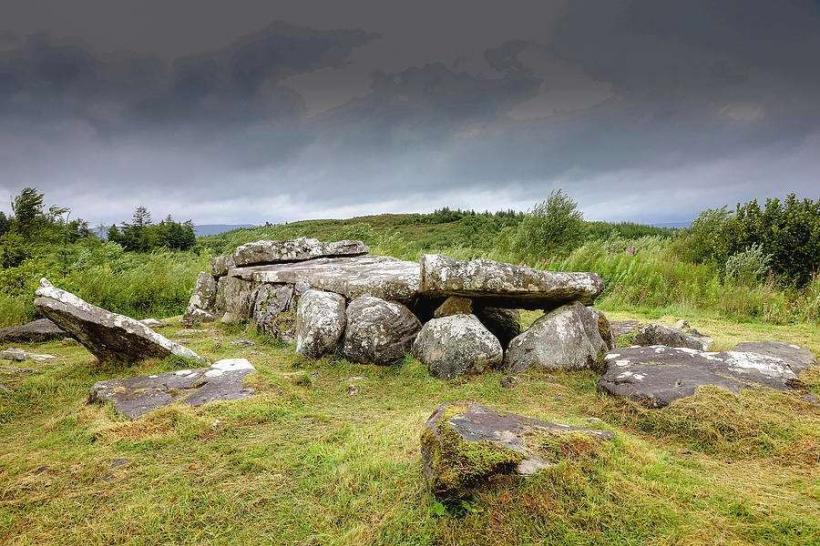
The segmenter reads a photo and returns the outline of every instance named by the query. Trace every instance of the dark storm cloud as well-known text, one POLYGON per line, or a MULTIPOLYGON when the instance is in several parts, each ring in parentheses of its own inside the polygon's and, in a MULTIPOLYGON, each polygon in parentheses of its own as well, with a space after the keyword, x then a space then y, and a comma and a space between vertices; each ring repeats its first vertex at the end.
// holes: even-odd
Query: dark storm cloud
MULTIPOLYGON (((702 207, 791 191, 817 195, 816 175, 820 162, 820 9, 816 2, 614 0, 522 3, 504 9, 483 3, 417 4, 394 20, 380 3, 358 0, 345 12, 337 3, 312 12, 315 2, 276 5, 281 17, 302 23, 274 22, 257 31, 248 19, 254 12, 270 20, 271 4, 247 1, 234 13, 200 1, 203 32, 158 36, 159 50, 150 45, 115 52, 100 45, 115 43, 116 33, 86 26, 78 37, 54 28, 36 35, 9 28, 0 39, 0 155, 5 171, 0 187, 10 193, 24 184, 40 186, 88 217, 107 221, 120 218, 138 202, 200 221, 258 221, 451 206, 526 207, 556 185, 569 189, 591 216, 653 220, 686 218, 702 207)), ((35 17, 21 9, 21 28, 30 29, 35 17)), ((186 15, 155 8, 156 20, 186 15)))

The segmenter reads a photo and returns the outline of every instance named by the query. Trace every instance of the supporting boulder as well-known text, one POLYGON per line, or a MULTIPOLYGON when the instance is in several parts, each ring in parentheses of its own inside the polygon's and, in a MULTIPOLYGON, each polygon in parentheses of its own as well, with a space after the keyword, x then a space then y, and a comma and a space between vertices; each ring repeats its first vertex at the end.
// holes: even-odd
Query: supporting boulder
POLYGON ((477 374, 496 367, 502 362, 503 352, 500 342, 478 319, 474 314, 459 314, 431 320, 424 325, 416 338, 412 349, 414 356, 427 366, 432 376, 448 379, 464 374, 477 374))
POLYGON ((634 341, 636 345, 647 346, 662 345, 670 347, 680 347, 693 349, 701 351, 707 351, 712 342, 711 338, 702 335, 695 330, 690 329, 686 330, 657 324, 648 324, 640 329, 635 337, 634 341))
POLYGON ((312 289, 306 291, 299 299, 296 318, 296 351, 303 355, 314 358, 318 358, 325 354, 335 352, 346 326, 345 299, 337 294, 312 289))
POLYGON ((457 499, 467 496, 495 476, 508 474, 531 475, 571 457, 576 453, 594 454, 599 443, 614 438, 613 434, 607 431, 586 429, 545 422, 532 418, 494 410, 476 403, 463 402, 438 407, 427 421, 421 436, 421 450, 424 475, 434 494, 443 499, 457 499))
POLYGON ((282 340, 289 341, 295 337, 295 322, 293 308, 293 299, 294 291, 292 285, 272 285, 264 284, 257 289, 253 308, 253 320, 258 331, 282 340))
POLYGON ((216 304, 217 288, 217 283, 213 276, 206 272, 200 272, 197 278, 194 290, 191 296, 185 313, 183 317, 183 323, 188 326, 194 325, 200 322, 208 322, 214 320, 213 312, 216 304))
POLYGON ((110 361, 133 362, 153 357, 162 358, 172 355, 204 362, 201 357, 189 349, 171 341, 155 332, 140 322, 125 316, 113 313, 92 305, 70 293, 55 287, 43 278, 36 293, 35 306, 39 312, 50 319, 61 328, 72 335, 101 361, 110 361))
POLYGON ((322 242, 316 239, 303 237, 291 240, 262 240, 244 244, 237 248, 233 254, 233 261, 235 265, 240 267, 249 265, 283 263, 303 261, 324 257, 356 256, 369 253, 368 247, 361 241, 346 240, 331 242, 322 242))
POLYGON ((216 300, 216 311, 223 313, 221 321, 225 323, 232 323, 241 322, 250 319, 254 303, 255 283, 239 278, 227 276, 219 279, 216 300))
POLYGON ((208 402, 240 399, 250 396, 255 391, 243 385, 244 377, 256 370, 247 359, 225 359, 216 362, 208 368, 186 369, 155 375, 97 382, 91 389, 88 402, 102 403, 110 401, 117 412, 131 419, 137 418, 157 408, 174 403, 183 403, 194 407, 208 402))
POLYGON ((497 337, 503 348, 507 348, 511 340, 521 334, 522 330, 520 322, 520 311, 516 309, 509 309, 493 307, 480 306, 476 306, 475 314, 481 322, 491 333, 497 337))
POLYGON ((573 301, 591 304, 604 288, 603 280, 595 273, 568 273, 536 270, 528 267, 480 259, 469 261, 460 261, 441 255, 425 255, 421 262, 421 293, 427 296, 459 296, 471 298, 488 306, 533 309, 551 309, 573 301))
POLYGON ((529 329, 511 341, 504 358, 504 368, 512 372, 520 372, 533 367, 548 370, 569 370, 590 368, 595 369, 602 365, 607 351, 612 348, 612 339, 607 324, 606 329, 602 329, 600 313, 579 303, 573 303, 554 310, 535 321, 529 329))
POLYGON ((355 362, 388 365, 401 360, 410 349, 421 325, 416 316, 404 305, 370 296, 362 296, 351 301, 347 309, 347 320, 342 352, 345 357, 355 362))

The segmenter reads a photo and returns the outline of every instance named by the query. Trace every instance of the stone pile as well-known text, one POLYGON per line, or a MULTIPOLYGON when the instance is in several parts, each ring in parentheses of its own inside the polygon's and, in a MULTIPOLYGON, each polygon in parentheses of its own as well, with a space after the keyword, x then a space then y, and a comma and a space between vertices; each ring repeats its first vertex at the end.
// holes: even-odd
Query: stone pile
POLYGON ((528 267, 485 260, 460 261, 439 255, 425 255, 420 263, 369 255, 367 246, 360 241, 321 242, 315 239, 302 238, 288 241, 258 241, 240 246, 231 255, 214 258, 210 272, 200 273, 183 320, 188 324, 217 319, 227 323, 253 321, 259 331, 296 343, 297 352, 315 358, 334 353, 360 363, 393 364, 411 352, 429 367, 431 375, 444 378, 501 367, 519 371, 532 367, 573 369, 602 366, 604 354, 613 346, 606 317, 588 307, 603 290, 603 282, 596 274, 539 271, 528 267), (540 309, 551 312, 522 334, 518 309, 540 309), (545 340, 552 346, 549 351, 542 350, 545 340))

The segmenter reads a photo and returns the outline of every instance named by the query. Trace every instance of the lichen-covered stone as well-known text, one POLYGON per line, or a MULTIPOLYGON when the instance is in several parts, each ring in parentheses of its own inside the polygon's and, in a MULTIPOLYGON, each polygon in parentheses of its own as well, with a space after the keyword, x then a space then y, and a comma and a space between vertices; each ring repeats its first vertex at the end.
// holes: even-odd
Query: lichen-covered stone
POLYGON ((388 365, 400 360, 409 352, 421 325, 416 316, 404 305, 370 296, 362 296, 351 301, 346 312, 347 319, 342 352, 345 357, 356 362, 388 365))
POLYGON ((474 315, 457 314, 428 321, 422 328, 415 340, 412 350, 415 357, 425 364, 432 376, 448 379, 464 374, 478 374, 500 365, 503 358, 503 351, 499 341, 474 315))
POLYGON ((699 332, 692 330, 687 331, 658 324, 648 324, 640 329, 640 331, 635 335, 634 343, 638 345, 645 346, 662 345, 670 347, 683 347, 703 351, 707 351, 712 342, 711 338, 701 335, 699 332))
POLYGON ((757 385, 783 390, 799 385, 797 374, 790 367, 787 361, 772 355, 744 351, 706 352, 688 348, 677 348, 658 345, 654 346, 619 348, 606 355, 606 370, 599 381, 599 389, 616 396, 629 398, 649 407, 663 407, 680 398, 693 395, 700 386, 711 385, 737 392, 746 386, 757 385))
POLYGON ((215 277, 219 277, 227 275, 230 270, 235 266, 232 255, 215 256, 211 261, 211 274, 215 277))
POLYGON ((551 309, 573 301, 591 304, 604 288, 603 280, 595 273, 573 273, 536 270, 525 266, 496 262, 484 259, 461 261, 441 255, 425 255, 421 262, 421 293, 427 296, 461 296, 474 299, 477 304, 479 299, 486 306, 536 309, 551 309))
POLYGON ((473 307, 471 299, 457 296, 452 296, 445 299, 445 300, 434 312, 434 318, 440 318, 455 315, 469 315, 473 314, 473 307))
POLYGON ((257 289, 253 309, 253 320, 258 331, 279 339, 286 340, 292 339, 294 335, 294 322, 291 317, 284 316, 292 308, 293 292, 293 287, 289 285, 272 285, 264 284, 257 289))
POLYGON ((346 240, 331 242, 322 242, 316 239, 303 237, 291 240, 263 240, 247 243, 237 248, 233 254, 233 261, 238 267, 260 264, 269 264, 295 262, 324 257, 353 256, 368 254, 368 247, 361 241, 346 240))
POLYGON ((135 319, 113 313, 92 305, 70 293, 55 287, 43 278, 36 293, 35 306, 40 312, 74 337, 101 361, 111 361, 132 362, 154 357, 163 358, 172 355, 199 361, 205 360, 189 349, 167 339, 135 319))
POLYGON ((481 322, 499 341, 503 348, 507 348, 511 340, 521 334, 522 330, 520 322, 520 311, 517 309, 511 309, 482 306, 475 306, 475 314, 481 322))
POLYGON ((255 290, 257 284, 240 278, 229 276, 219 278, 216 300, 216 309, 217 313, 223 313, 222 321, 228 323, 245 321, 251 318, 253 307, 255 302, 254 298, 255 290))
POLYGON ((600 313, 579 303, 573 303, 554 310, 535 321, 529 329, 511 341, 505 355, 504 368, 513 372, 519 372, 532 368, 551 370, 597 369, 602 365, 606 353, 611 347, 611 337, 604 328, 604 334, 610 339, 604 339, 600 322, 600 313))
POLYGON ((762 342, 744 342, 735 346, 732 351, 755 353, 779 359, 795 374, 799 374, 803 371, 817 362, 815 355, 809 350, 798 345, 775 341, 766 341, 762 342))
POLYGON ((422 463, 425 477, 434 494, 440 498, 455 499, 467 496, 494 476, 508 474, 531 475, 556 464, 577 452, 594 453, 599 443, 614 438, 611 432, 587 429, 545 422, 536 419, 494 410, 476 403, 462 402, 439 406, 426 422, 421 438, 422 463), (584 449, 571 449, 579 444, 583 444, 584 449))
POLYGON ((193 325, 199 322, 213 320, 213 314, 216 305, 217 289, 217 283, 213 276, 206 272, 199 272, 193 292, 189 300, 187 308, 183 318, 183 323, 189 326, 193 325))
POLYGON ((296 317, 296 352, 309 357, 318 358, 325 354, 334 352, 338 346, 346 325, 345 299, 338 294, 316 290, 308 290, 300 297, 296 317))

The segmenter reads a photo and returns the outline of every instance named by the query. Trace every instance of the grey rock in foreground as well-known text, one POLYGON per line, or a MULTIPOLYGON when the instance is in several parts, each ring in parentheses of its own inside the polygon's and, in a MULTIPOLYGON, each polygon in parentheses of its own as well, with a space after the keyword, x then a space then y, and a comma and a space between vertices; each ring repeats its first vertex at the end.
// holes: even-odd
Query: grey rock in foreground
POLYGON ((213 312, 215 308, 217 292, 217 283, 213 277, 206 272, 199 272, 194 289, 188 303, 183 319, 183 323, 189 326, 201 322, 209 322, 214 320, 213 312))
POLYGON ((243 399, 254 393, 253 389, 245 387, 242 382, 246 376, 255 370, 252 364, 245 359, 225 359, 217 362, 208 368, 179 370, 162 374, 97 382, 90 390, 89 402, 103 403, 110 401, 117 412, 131 419, 137 418, 157 408, 174 403, 182 403, 195 406, 214 401, 243 399))
POLYGON ((46 318, 41 318, 22 325, 0 329, 0 343, 37 343, 70 337, 70 335, 50 320, 46 318))
POLYGON ((231 275, 254 283, 291 284, 301 283, 311 288, 337 293, 344 296, 349 300, 365 295, 407 303, 411 302, 418 296, 419 276, 419 264, 388 257, 365 255, 366 256, 335 258, 320 258, 303 262, 241 267, 231 269, 231 275))
POLYGON ((522 333, 522 329, 520 321, 520 311, 517 309, 510 309, 481 306, 476 306, 475 314, 484 326, 497 337, 503 348, 507 348, 511 340, 522 333))
POLYGON ((455 499, 466 496, 495 476, 507 474, 531 475, 556 464, 569 457, 576 450, 563 448, 582 442, 589 447, 585 452, 592 452, 598 443, 614 438, 613 434, 607 431, 587 429, 546 422, 515 414, 497 411, 476 403, 464 402, 438 407, 426 422, 421 438, 423 471, 429 486, 437 497, 455 499))
POLYGON ((316 358, 335 351, 343 334, 346 324, 345 299, 338 294, 316 290, 307 290, 299 300, 296 318, 296 352, 309 357, 316 358))
POLYGON ((711 338, 700 335, 697 331, 691 330, 687 331, 682 329, 670 327, 658 324, 649 324, 640 329, 634 340, 635 344, 643 346, 662 345, 670 347, 681 347, 694 349, 702 351, 707 351, 712 342, 711 338))
POLYGON ((237 248, 233 254, 233 261, 236 266, 240 267, 249 265, 283 263, 303 261, 324 257, 356 256, 369 253, 368 247, 361 241, 346 240, 331 242, 324 242, 311 238, 299 238, 291 240, 263 240, 247 243, 237 248))
POLYGON ((663 407, 678 399, 693 395, 700 386, 711 385, 738 392, 746 386, 757 385, 783 390, 800 385, 797 375, 783 359, 759 353, 738 351, 706 352, 688 348, 675 348, 663 346, 618 348, 606 356, 606 370, 599 381, 599 388, 613 395, 629 398, 649 407, 663 407))
POLYGON ((356 362, 388 365, 400 360, 409 352, 421 325, 416 316, 404 305, 370 296, 362 296, 350 302, 346 311, 347 319, 342 352, 345 357, 356 362))
POLYGON ((739 344, 732 349, 734 351, 756 353, 782 360, 789 369, 796 374, 800 374, 804 370, 810 366, 816 364, 817 360, 814 354, 809 350, 801 347, 797 345, 774 341, 767 341, 765 342, 744 342, 739 344))
POLYGON ((35 306, 40 312, 74 337, 101 361, 132 362, 154 357, 163 358, 172 355, 203 362, 201 357, 189 349, 167 339, 140 322, 125 316, 113 313, 92 305, 70 293, 55 287, 43 278, 36 293, 35 306))
POLYGON ((480 259, 469 261, 460 261, 441 255, 425 255, 421 262, 421 293, 427 296, 461 296, 481 300, 487 306, 538 309, 551 309, 573 301, 591 304, 604 288, 603 280, 595 273, 574 273, 543 271, 523 266, 480 259))
POLYGON ((433 376, 448 379, 464 374, 478 374, 498 366, 503 360, 503 351, 499 340, 472 314, 459 314, 430 320, 424 325, 413 343, 412 352, 425 365, 433 376))
POLYGON ((607 324, 604 330, 601 326, 602 314, 579 303, 573 303, 554 310, 535 321, 529 329, 512 340, 507 349, 504 360, 504 368, 515 373, 534 368, 549 370, 569 370, 590 368, 595 369, 602 365, 606 352, 612 348, 611 339, 607 324))
POLYGON ((292 340, 295 334, 293 312, 292 312, 294 291, 292 285, 270 285, 264 284, 257 289, 253 308, 253 319, 258 331, 265 333, 275 338, 285 340, 292 340))

